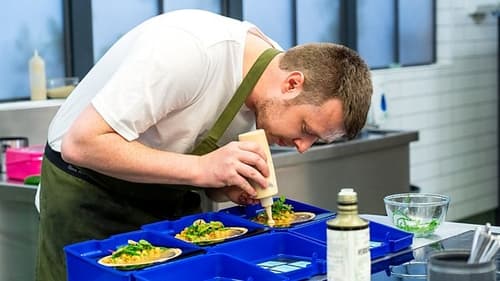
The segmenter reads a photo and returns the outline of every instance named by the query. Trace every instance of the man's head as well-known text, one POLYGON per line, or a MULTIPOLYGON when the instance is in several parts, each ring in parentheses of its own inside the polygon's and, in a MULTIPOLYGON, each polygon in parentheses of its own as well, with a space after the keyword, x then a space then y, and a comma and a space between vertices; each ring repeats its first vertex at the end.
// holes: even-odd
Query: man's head
POLYGON ((289 101, 294 104, 311 104, 319 106, 326 101, 334 98, 341 101, 343 112, 343 122, 345 134, 350 139, 355 137, 365 124, 367 115, 369 109, 372 91, 372 86, 369 68, 360 56, 354 51, 344 46, 331 43, 311 43, 294 47, 286 51, 279 64, 280 69, 287 71, 298 71, 303 73, 303 77, 302 92, 293 99, 289 101))
POLYGON ((343 46, 329 43, 316 43, 301 45, 290 49, 276 59, 266 71, 255 90, 249 106, 255 111, 257 127, 265 129, 269 142, 283 146, 295 146, 299 152, 305 152, 317 141, 331 142, 343 136, 353 139, 364 126, 371 99, 372 89, 369 69, 356 52, 343 46))

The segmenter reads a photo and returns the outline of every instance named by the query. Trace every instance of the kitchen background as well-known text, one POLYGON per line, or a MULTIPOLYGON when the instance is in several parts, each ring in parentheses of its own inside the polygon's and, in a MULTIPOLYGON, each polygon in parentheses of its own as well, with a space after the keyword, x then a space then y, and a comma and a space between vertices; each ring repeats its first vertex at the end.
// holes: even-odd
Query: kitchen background
POLYGON ((411 182, 420 187, 422 192, 432 192, 450 195, 452 199, 447 218, 451 220, 457 220, 494 210, 498 207, 498 102, 497 79, 498 33, 497 18, 487 14, 483 20, 476 22, 471 16, 480 6, 489 4, 498 5, 499 1, 438 0, 436 17, 437 45, 437 63, 433 65, 395 69, 379 70, 373 72, 375 80, 386 94, 389 114, 386 123, 381 127, 404 129, 417 129, 419 133, 419 141, 411 144, 411 182))
MULTIPOLYGON (((383 92, 388 105, 385 118, 374 118, 380 128, 402 130, 419 130, 419 140, 411 144, 410 155, 410 183, 419 187, 421 192, 432 192, 450 195, 452 199, 447 220, 465 220, 470 217, 485 214, 494 220, 494 213, 498 205, 498 150, 497 146, 498 120, 497 62, 498 50, 498 33, 497 18, 489 9, 481 16, 482 8, 499 5, 499 1, 483 0, 436 0, 436 63, 427 65, 381 69, 374 69, 373 74, 375 89, 374 98, 377 102, 383 92)), ((31 143, 44 143, 48 123, 62 101, 58 100, 41 101, 21 101, 0 103, 0 136, 25 135, 29 137, 31 143)), ((26 96, 28 81, 26 77, 26 85, 9 85, 11 90, 21 89, 19 96, 26 96)), ((20 49, 26 55, 25 62, 30 58, 32 50, 23 45, 20 49)), ((47 62, 62 60, 60 56, 47 57, 47 62)), ((47 75, 63 75, 62 70, 57 69, 47 75)), ((2 68, 8 68, 5 58, 2 68)), ((110 42, 100 42, 104 47, 110 42)), ((96 51, 93 55, 98 57, 100 53, 96 51)), ((376 101, 373 108, 379 107, 376 101)), ((12 45, 2 41, 5 46, 12 45)), ((9 81, 3 80, 7 86, 9 81)))

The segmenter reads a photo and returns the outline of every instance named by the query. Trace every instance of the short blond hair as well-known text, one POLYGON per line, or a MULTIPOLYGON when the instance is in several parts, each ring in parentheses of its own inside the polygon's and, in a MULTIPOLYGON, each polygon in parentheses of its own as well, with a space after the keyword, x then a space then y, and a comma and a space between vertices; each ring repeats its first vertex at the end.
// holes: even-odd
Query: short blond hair
POLYGON ((362 58, 353 50, 349 48, 338 44, 330 43, 310 43, 296 46, 286 51, 279 64, 280 68, 287 71, 301 71, 305 78, 303 86, 303 92, 295 98, 294 103, 303 103, 319 105, 330 99, 335 98, 339 99, 342 103, 343 107, 344 127, 346 135, 349 139, 354 138, 361 130, 365 124, 370 104, 372 92, 373 92, 370 72, 369 68, 362 58))

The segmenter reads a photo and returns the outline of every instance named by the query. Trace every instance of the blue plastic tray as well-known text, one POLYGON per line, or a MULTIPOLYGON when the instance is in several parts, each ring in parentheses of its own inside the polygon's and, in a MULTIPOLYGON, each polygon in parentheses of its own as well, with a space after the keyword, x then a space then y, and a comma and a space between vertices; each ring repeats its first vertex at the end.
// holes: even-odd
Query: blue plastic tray
MULTIPOLYGON (((185 227, 192 225, 193 222, 198 219, 202 219, 207 222, 212 221, 221 221, 225 226, 244 227, 248 229, 248 232, 242 236, 226 240, 218 243, 224 243, 236 239, 240 239, 261 233, 268 231, 270 229, 262 225, 231 214, 216 212, 204 213, 196 214, 184 217, 177 220, 170 221, 168 220, 145 225, 141 227, 142 229, 154 232, 159 232, 174 237, 176 233, 180 233, 185 227)), ((213 246, 215 244, 203 245, 206 246, 213 246)))
MULTIPOLYGON (((188 280, 241 280, 245 281, 268 280, 304 280, 316 275, 326 274, 326 221, 336 215, 330 211, 288 199, 285 202, 294 206, 295 211, 304 211, 316 213, 316 218, 312 221, 293 225, 287 228, 270 228, 250 220, 263 208, 259 205, 244 207, 234 207, 215 212, 197 214, 170 221, 163 221, 142 226, 142 230, 115 235, 103 240, 92 240, 69 245, 64 248, 67 261, 68 281, 93 280, 119 281, 188 280), (145 239, 155 245, 182 248, 183 254, 175 259, 138 270, 124 271, 99 265, 96 260, 107 255, 118 246, 126 244, 128 239, 135 240, 145 239), (203 219, 207 221, 218 220, 229 226, 247 227, 250 232, 240 237, 206 247, 202 247, 174 238, 174 235, 193 223, 197 219, 203 219)), ((412 245, 413 234, 375 222, 370 222, 372 272, 383 270, 389 265, 399 261, 387 261, 384 256, 400 251, 412 245)))
MULTIPOLYGON (((325 209, 310 205, 287 198, 284 202, 293 206, 293 210, 297 212, 311 212, 317 215, 312 221, 294 224, 289 227, 285 227, 273 228, 276 230, 291 229, 296 227, 300 225, 304 225, 312 222, 318 220, 320 220, 326 217, 332 217, 335 213, 325 209)), ((238 216, 250 221, 257 216, 258 213, 264 211, 263 207, 259 204, 253 204, 255 205, 241 206, 236 206, 223 209, 218 211, 238 216)), ((274 200, 278 200, 277 196, 274 200)))
POLYGON ((207 251, 211 252, 228 254, 247 262, 257 265, 270 271, 277 275, 286 277, 292 280, 301 280, 309 278, 313 276, 326 273, 326 245, 305 238, 288 232, 283 231, 263 234, 214 246, 207 251))
POLYGON ((66 256, 68 281, 82 281, 95 280, 118 281, 132 281, 134 272, 149 270, 153 268, 161 266, 172 261, 190 257, 197 254, 202 254, 206 251, 192 244, 161 234, 141 230, 132 232, 115 235, 107 239, 101 240, 91 240, 66 246, 64 249, 66 256), (156 246, 160 246, 180 248, 183 252, 180 256, 165 263, 160 263, 138 270, 124 271, 113 268, 100 265, 97 261, 101 258, 108 255, 119 246, 126 245, 129 239, 136 241, 144 239, 156 246))
MULTIPOLYGON (((370 242, 371 240, 370 251, 372 260, 386 255, 390 253, 394 253, 411 246, 413 239, 413 234, 402 231, 385 225, 370 221, 369 223, 370 231, 370 242)), ((297 227, 289 230, 291 233, 295 233, 321 243, 326 244, 327 240, 326 233, 326 222, 329 218, 309 224, 297 227)))
MULTIPOLYGON (((371 274, 374 274, 381 271, 385 271, 387 275, 387 276, 391 276, 391 270, 394 270, 394 266, 398 266, 410 261, 414 259, 414 256, 412 251, 408 251, 410 252, 403 253, 399 255, 397 255, 388 259, 380 259, 382 260, 372 262, 371 269, 371 274)), ((402 280, 397 277, 393 276, 394 280, 402 280)), ((404 274, 408 274, 408 272, 401 272, 404 274)))
POLYGON ((271 281, 288 280, 287 278, 272 273, 266 270, 254 265, 224 254, 207 254, 176 262, 160 267, 151 270, 140 272, 134 275, 137 281, 160 281, 171 280, 194 281, 236 281, 240 280, 245 281, 271 281))

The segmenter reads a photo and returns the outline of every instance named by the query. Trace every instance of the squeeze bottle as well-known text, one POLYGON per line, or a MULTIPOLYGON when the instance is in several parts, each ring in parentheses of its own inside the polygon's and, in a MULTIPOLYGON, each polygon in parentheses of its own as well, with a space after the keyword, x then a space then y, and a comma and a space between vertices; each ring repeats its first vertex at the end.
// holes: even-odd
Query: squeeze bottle
POLYGON ((38 51, 36 49, 33 56, 29 61, 29 76, 30 80, 31 100, 45 100, 47 97, 46 81, 45 66, 44 60, 38 55, 38 51))
POLYGON ((268 187, 264 189, 254 182, 250 182, 257 192, 257 199, 260 199, 261 205, 265 208, 266 214, 268 218, 268 225, 273 226, 275 222, 272 217, 272 212, 273 196, 278 193, 278 187, 276 179, 275 171, 270 150, 265 133, 264 129, 260 129, 253 131, 239 135, 239 141, 252 141, 257 143, 263 147, 265 151, 270 172, 269 176, 267 178, 268 183, 268 187))
POLYGON ((370 245, 369 222, 363 219, 358 216, 357 197, 357 193, 351 188, 344 188, 338 193, 337 206, 337 216, 333 219, 327 220, 327 281, 369 281, 371 272, 370 245))

